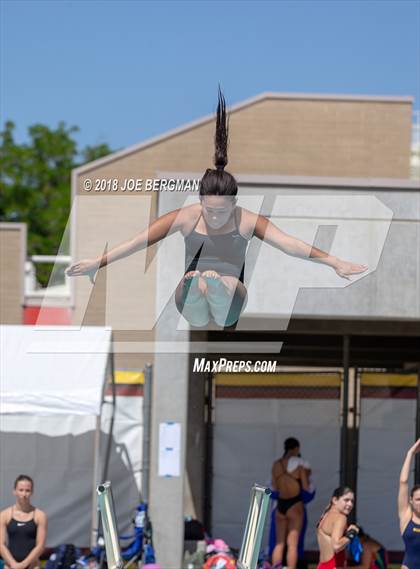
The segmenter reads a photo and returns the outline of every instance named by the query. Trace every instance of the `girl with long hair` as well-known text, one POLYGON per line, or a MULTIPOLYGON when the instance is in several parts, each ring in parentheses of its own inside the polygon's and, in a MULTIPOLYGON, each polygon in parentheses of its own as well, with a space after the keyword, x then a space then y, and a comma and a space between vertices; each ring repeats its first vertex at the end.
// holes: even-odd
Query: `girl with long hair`
POLYGON ((358 532, 357 526, 353 524, 349 525, 347 519, 353 508, 354 504, 354 493, 348 486, 343 486, 335 489, 328 505, 317 525, 317 538, 320 551, 320 560, 317 569, 341 569, 346 566, 345 549, 352 539, 358 532))
POLYGON ((235 179, 225 168, 228 162, 228 124, 225 100, 219 88, 216 122, 214 169, 207 169, 200 182, 199 203, 172 211, 158 218, 139 234, 99 257, 80 261, 71 265, 66 271, 69 276, 89 275, 91 282, 98 269, 143 249, 178 231, 182 233, 185 243, 185 273, 175 291, 175 301, 179 311, 192 326, 204 327, 212 320, 222 327, 235 325, 246 304, 247 292, 244 282, 244 264, 249 241, 255 236, 287 254, 327 265, 333 268, 340 277, 347 279, 352 275, 366 271, 367 266, 344 261, 283 232, 266 217, 252 212, 237 205, 238 186, 235 179))
POLYGON ((47 517, 45 513, 31 504, 31 498, 33 491, 33 480, 27 475, 21 474, 15 480, 13 493, 16 499, 15 504, 7 508, 0 513, 0 554, 5 564, 5 569, 38 569, 40 565, 40 556, 44 550, 47 532, 47 517))
POLYGON ((281 567, 285 547, 287 544, 287 569, 296 569, 298 558, 298 548, 299 536, 302 529, 304 517, 304 506, 300 490, 309 490, 308 472, 300 459, 300 442, 291 436, 285 440, 283 457, 274 462, 272 469, 272 488, 279 493, 276 515, 276 543, 272 555, 272 567, 281 567))

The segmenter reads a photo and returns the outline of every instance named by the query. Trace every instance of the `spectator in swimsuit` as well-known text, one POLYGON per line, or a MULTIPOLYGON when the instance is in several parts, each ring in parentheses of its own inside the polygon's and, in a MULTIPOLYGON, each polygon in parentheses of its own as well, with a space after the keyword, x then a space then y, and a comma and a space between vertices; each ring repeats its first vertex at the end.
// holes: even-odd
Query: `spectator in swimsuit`
MULTIPOLYGON (((305 539, 308 522, 307 511, 307 506, 315 497, 316 492, 315 487, 312 481, 312 470, 308 461, 304 460, 300 457, 293 457, 288 461, 288 472, 294 471, 297 466, 303 466, 307 473, 309 485, 309 489, 307 490, 301 489, 301 495, 304 507, 303 525, 299 535, 298 548, 298 556, 297 569, 307 569, 308 563, 305 558, 305 539)), ((276 535, 277 502, 279 495, 277 491, 272 491, 271 498, 275 504, 275 509, 272 510, 271 517, 269 539, 269 553, 270 559, 276 545, 277 538, 276 535)), ((283 555, 283 561, 285 556, 283 555)))
POLYGON ((383 545, 369 535, 364 532, 362 527, 359 526, 359 531, 358 535, 363 549, 361 556, 360 561, 356 562, 349 562, 348 565, 354 569, 387 569, 388 565, 388 555, 383 545))
POLYGON ((354 492, 348 487, 344 486, 336 489, 333 494, 330 502, 317 525, 317 536, 320 552, 320 561, 317 569, 341 569, 346 566, 345 548, 350 542, 353 536, 358 533, 358 529, 356 525, 347 526, 347 518, 353 508, 354 502, 354 492))
POLYGON ((33 481, 28 475, 19 475, 15 481, 13 494, 16 498, 16 504, 0 512, 0 554, 5 563, 5 569, 36 569, 40 567, 39 557, 44 550, 47 532, 47 518, 45 513, 32 505, 30 500, 33 492, 33 481))
POLYGON ((308 471, 296 460, 300 453, 300 445, 297 439, 291 437, 285 440, 283 457, 274 462, 272 469, 272 488, 279 493, 276 515, 276 543, 272 555, 272 567, 281 566, 285 547, 287 544, 287 551, 286 556, 288 569, 296 569, 298 558, 298 542, 304 519, 304 507, 301 495, 301 489, 309 490, 308 471), (295 461, 296 464, 289 468, 289 464, 295 461))
POLYGON ((409 494, 408 485, 411 464, 416 453, 420 452, 420 438, 417 441, 408 451, 401 470, 400 476, 398 500, 398 508, 401 534, 405 545, 405 554, 402 566, 402 569, 420 569, 420 485, 415 485, 409 494))
POLYGON ((220 326, 230 326, 236 323, 246 304, 247 292, 244 282, 244 265, 248 243, 254 236, 289 255, 331 266, 340 277, 350 280, 351 275, 366 272, 367 266, 341 260, 283 232, 266 217, 237 206, 237 183, 234 177, 224 169, 227 164, 228 129, 224 96, 219 92, 216 122, 214 169, 207 169, 200 183, 200 203, 170 212, 158 218, 147 228, 134 237, 97 258, 82 260, 71 265, 66 271, 69 276, 88 275, 92 282, 98 269, 147 247, 178 231, 184 236, 186 256, 185 261, 185 273, 176 290, 175 297, 177 308, 190 324, 202 328, 212 320, 220 326))

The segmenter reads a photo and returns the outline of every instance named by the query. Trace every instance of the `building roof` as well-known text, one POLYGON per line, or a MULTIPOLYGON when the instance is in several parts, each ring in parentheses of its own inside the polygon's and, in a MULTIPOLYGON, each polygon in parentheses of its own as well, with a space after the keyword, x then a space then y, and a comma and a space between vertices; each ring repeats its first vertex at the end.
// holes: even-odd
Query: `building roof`
MULTIPOLYGON (((265 92, 229 107, 229 113, 234 113, 242 110, 247 107, 261 102, 267 100, 295 100, 326 101, 359 102, 371 102, 402 103, 413 104, 414 98, 411 96, 395 96, 361 95, 329 94, 305 93, 285 93, 265 92)), ((130 146, 122 150, 117 151, 99 159, 83 165, 73 171, 75 175, 82 174, 100 166, 102 166, 151 146, 162 142, 170 138, 203 125, 214 120, 214 114, 210 114, 150 138, 145 141, 130 146)))

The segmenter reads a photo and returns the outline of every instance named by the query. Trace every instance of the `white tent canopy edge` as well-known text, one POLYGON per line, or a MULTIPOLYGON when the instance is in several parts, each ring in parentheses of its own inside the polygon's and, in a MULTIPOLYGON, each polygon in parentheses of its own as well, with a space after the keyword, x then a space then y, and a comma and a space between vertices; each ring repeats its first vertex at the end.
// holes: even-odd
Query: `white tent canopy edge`
POLYGON ((51 329, 50 327, 12 326, 2 325, 0 329, 1 414, 55 415, 59 414, 84 415, 100 415, 111 342, 111 329, 102 327, 63 327, 51 329))

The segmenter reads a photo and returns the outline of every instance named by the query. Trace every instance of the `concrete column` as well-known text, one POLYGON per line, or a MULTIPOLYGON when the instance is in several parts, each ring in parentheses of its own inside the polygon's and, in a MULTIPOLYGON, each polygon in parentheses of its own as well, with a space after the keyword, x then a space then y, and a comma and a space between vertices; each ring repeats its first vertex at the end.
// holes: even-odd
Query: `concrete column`
MULTIPOLYGON (((172 298, 168 303, 168 286, 173 292, 182 275, 183 261, 183 248, 182 237, 177 236, 175 253, 173 247, 175 237, 170 236, 158 245, 157 266, 157 287, 156 302, 158 321, 156 326, 152 402, 152 430, 150 484, 150 515, 153 526, 153 536, 158 562, 163 569, 180 569, 182 565, 184 529, 184 491, 186 480, 185 474, 188 400, 189 355, 185 348, 189 341, 189 328, 184 325, 184 330, 177 330, 180 317, 172 298), (159 429, 160 423, 168 421, 178 422, 181 426, 181 453, 180 476, 168 478, 158 476, 158 459, 159 429)), ((173 194, 168 194, 168 201, 163 194, 159 196, 158 216, 177 206, 172 198, 173 194)))
POLYGON ((188 379, 188 360, 184 354, 163 354, 157 357, 154 369, 154 376, 152 414, 152 439, 150 493, 150 514, 153 527, 154 544, 156 548, 157 560, 163 569, 180 569, 182 563, 183 547, 184 515, 184 497, 187 415, 188 379), (160 422, 172 421, 181 423, 181 471, 179 477, 166 478, 158 476, 158 450, 159 428, 160 422))

